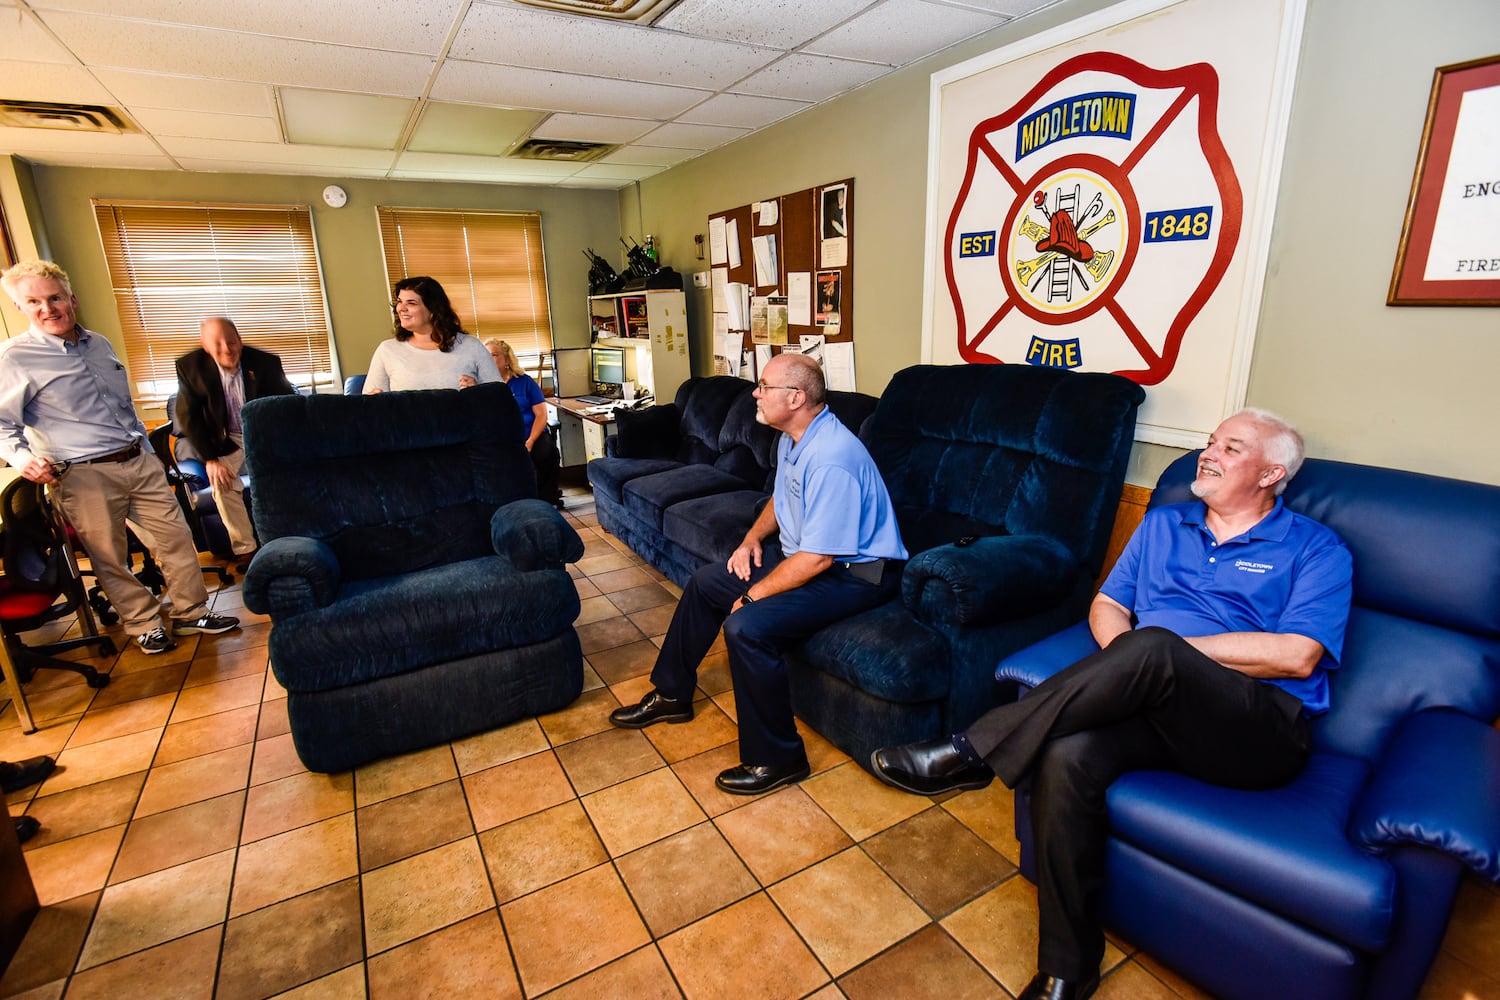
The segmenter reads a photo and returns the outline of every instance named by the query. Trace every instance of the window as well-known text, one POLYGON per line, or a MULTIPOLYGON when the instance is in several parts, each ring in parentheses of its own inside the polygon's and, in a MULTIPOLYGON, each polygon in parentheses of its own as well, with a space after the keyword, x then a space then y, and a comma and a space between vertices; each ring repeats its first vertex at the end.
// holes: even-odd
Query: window
POLYGON ((221 314, 233 319, 247 343, 279 355, 289 380, 307 390, 336 385, 326 305, 309 210, 304 206, 253 206, 93 201, 120 319, 129 369, 138 399, 161 401, 176 391, 175 359, 197 347, 201 319, 221 314))
POLYGON ((381 207, 377 209, 389 285, 411 275, 428 275, 443 285, 466 331, 480 338, 498 337, 509 343, 528 372, 549 366, 552 341, 541 231, 540 213, 424 210, 381 207))

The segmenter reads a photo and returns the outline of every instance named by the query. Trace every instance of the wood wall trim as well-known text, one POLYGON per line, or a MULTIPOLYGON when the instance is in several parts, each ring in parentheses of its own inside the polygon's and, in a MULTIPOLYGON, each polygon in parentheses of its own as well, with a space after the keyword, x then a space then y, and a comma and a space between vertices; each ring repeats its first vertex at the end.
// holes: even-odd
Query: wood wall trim
POLYGON ((1123 487, 1102 570, 1095 583, 1095 589, 1102 585, 1126 544, 1142 521, 1153 492, 1148 488, 1127 483, 1123 487))

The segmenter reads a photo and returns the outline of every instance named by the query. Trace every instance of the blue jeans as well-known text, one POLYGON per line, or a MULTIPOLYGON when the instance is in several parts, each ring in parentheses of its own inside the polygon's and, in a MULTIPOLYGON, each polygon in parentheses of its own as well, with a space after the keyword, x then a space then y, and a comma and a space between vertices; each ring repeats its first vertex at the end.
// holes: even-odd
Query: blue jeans
POLYGON ((669 699, 692 699, 698 667, 723 625, 736 702, 741 763, 748 765, 785 766, 805 760, 805 751, 795 726, 785 652, 829 624, 886 602, 899 588, 899 564, 888 564, 883 580, 877 585, 858 579, 839 563, 796 589, 759 599, 730 616, 728 611, 753 583, 765 577, 784 557, 775 542, 763 545, 762 567, 753 567, 750 582, 739 579, 721 562, 709 563, 696 572, 679 602, 651 676, 656 689, 669 699))

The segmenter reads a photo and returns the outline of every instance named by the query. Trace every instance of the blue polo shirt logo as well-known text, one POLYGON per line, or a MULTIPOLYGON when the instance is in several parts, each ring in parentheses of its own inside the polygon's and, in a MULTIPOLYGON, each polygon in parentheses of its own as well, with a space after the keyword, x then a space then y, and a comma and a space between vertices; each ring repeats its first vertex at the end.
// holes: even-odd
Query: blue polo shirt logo
POLYGON ((1276 568, 1271 564, 1244 559, 1238 559, 1233 564, 1235 569, 1245 572, 1263 574, 1276 568))

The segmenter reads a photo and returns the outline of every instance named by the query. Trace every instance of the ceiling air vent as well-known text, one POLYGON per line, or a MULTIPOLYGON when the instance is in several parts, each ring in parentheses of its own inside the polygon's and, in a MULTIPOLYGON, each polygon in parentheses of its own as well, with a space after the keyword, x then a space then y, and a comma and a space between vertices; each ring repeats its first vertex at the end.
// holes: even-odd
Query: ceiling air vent
POLYGON ((519 0, 521 3, 558 12, 584 16, 649 24, 676 4, 679 0, 519 0))
POLYGON ((591 162, 617 149, 619 145, 613 144, 568 140, 531 138, 527 140, 506 155, 511 157, 526 159, 571 162, 591 162))
POLYGON ((79 132, 108 133, 117 134, 136 130, 120 110, 104 106, 17 100, 0 100, 0 126, 20 128, 49 129, 79 132))

